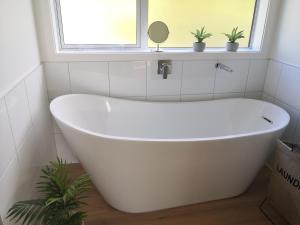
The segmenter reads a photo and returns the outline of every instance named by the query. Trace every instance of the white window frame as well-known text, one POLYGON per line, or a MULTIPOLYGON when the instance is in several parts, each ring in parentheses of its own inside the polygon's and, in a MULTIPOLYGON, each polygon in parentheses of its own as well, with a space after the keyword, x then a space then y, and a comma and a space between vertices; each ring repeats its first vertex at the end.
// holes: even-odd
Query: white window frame
MULTIPOLYGON (((134 45, 122 45, 114 44, 116 45, 94 44, 65 44, 64 39, 62 19, 60 4, 60 0, 53 0, 56 33, 57 47, 58 51, 89 51, 120 52, 148 52, 155 48, 148 47, 148 38, 147 34, 148 20, 148 0, 136 0, 137 4, 136 13, 137 17, 136 32, 136 37, 137 43, 134 45)), ((267 20, 268 12, 269 7, 272 0, 256 0, 255 10, 254 12, 250 38, 248 47, 241 48, 238 50, 243 52, 248 51, 260 51, 262 48, 267 20)), ((163 47, 164 51, 175 52, 188 52, 193 48, 186 48, 178 47, 176 48, 164 48, 163 47)), ((216 52, 217 51, 222 51, 223 48, 209 47, 208 51, 216 52)))

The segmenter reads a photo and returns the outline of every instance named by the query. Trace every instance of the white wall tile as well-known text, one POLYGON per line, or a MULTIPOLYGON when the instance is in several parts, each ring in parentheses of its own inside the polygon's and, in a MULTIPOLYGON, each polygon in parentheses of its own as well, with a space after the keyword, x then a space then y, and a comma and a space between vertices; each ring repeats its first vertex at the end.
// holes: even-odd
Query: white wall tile
POLYGON ((300 69, 292 66, 284 65, 282 70, 282 74, 280 79, 279 82, 276 98, 283 102, 284 102, 298 109, 300 109, 300 69))
POLYGON ((39 125, 41 126, 34 126, 34 131, 36 135, 35 138, 36 143, 38 147, 39 153, 41 155, 40 160, 41 165, 49 164, 47 163, 50 161, 56 160, 57 154, 55 142, 53 130, 51 125, 50 123, 50 128, 46 128, 47 125, 48 127, 48 122, 44 121, 44 122, 39 125))
POLYGON ((182 95, 181 97, 181 101, 184 102, 200 101, 205 101, 214 99, 213 98, 213 94, 204 94, 200 95, 182 95))
POLYGON ((257 99, 258 100, 262 99, 262 92, 260 91, 256 92, 246 92, 245 94, 245 98, 253 99, 257 99))
POLYGON ((147 96, 178 96, 180 97, 181 88, 182 72, 182 64, 184 64, 180 61, 172 61, 172 73, 168 75, 168 79, 163 79, 163 75, 158 75, 157 70, 158 72, 158 62, 156 61, 148 61, 147 64, 147 96))
POLYGON ((278 85, 282 69, 282 64, 274 61, 270 61, 268 66, 268 70, 265 82, 264 91, 267 94, 271 96, 275 97, 278 85))
POLYGON ((26 136, 27 131, 31 128, 32 124, 29 108, 28 103, 26 91, 25 87, 24 82, 22 82, 5 96, 5 100, 8 111, 9 118, 11 126, 13 133, 14 140, 17 148, 20 146, 26 136))
POLYGON ((274 103, 275 104, 286 110, 289 114, 290 116, 290 122, 287 128, 286 129, 285 133, 283 135, 282 139, 285 141, 289 142, 294 143, 294 138, 296 130, 296 128, 299 116, 299 111, 292 107, 278 100, 275 100, 274 103))
POLYGON ((9 120, 5 104, 3 99, 0 99, 0 141, 1 145, 0 150, 0 178, 1 178, 5 170, 16 154, 15 148, 13 140, 12 132, 10 127, 9 120))
POLYGON ((220 94, 214 94, 214 99, 220 99, 235 98, 242 98, 244 97, 244 93, 224 93, 220 94))
POLYGON ((123 96, 130 96, 141 97, 146 96, 146 62, 142 61, 135 61, 131 62, 110 62, 109 65, 110 92, 110 95, 114 97, 123 96))
POLYGON ((262 100, 267 102, 274 103, 275 101, 275 97, 269 95, 265 93, 263 93, 262 98, 262 100))
POLYGON ((36 173, 39 171, 42 160, 43 155, 39 148, 38 143, 38 135, 32 127, 27 133, 26 139, 22 145, 18 150, 17 154, 19 162, 20 167, 22 171, 26 177, 26 184, 27 186, 31 186, 36 173))
POLYGON ((24 179, 23 178, 25 174, 21 170, 16 156, 11 162, 7 168, 4 174, 0 180, 0 188, 1 186, 0 197, 1 201, 0 208, 0 213, 3 219, 4 218, 5 218, 8 210, 15 202, 20 200, 24 200, 28 197, 29 191, 27 186, 23 186, 24 179))
POLYGON ((193 95, 202 94, 213 93, 216 71, 215 64, 218 62, 214 61, 187 61, 183 62, 183 72, 181 94, 184 95, 193 95))
POLYGON ((268 69, 268 60, 252 60, 250 63, 249 73, 248 75, 246 92, 253 92, 262 91, 264 87, 265 80, 268 69))
POLYGON ((71 85, 71 89, 72 93, 93 94, 108 96, 109 94, 109 87, 108 66, 108 62, 75 62, 69 64, 70 77, 71 85))
POLYGON ((62 95, 69 94, 70 92, 70 83, 69 70, 68 63, 44 63, 44 68, 46 79, 48 91, 48 97, 52 99, 62 95))
POLYGON ((226 93, 230 92, 232 93, 236 92, 242 93, 240 92, 245 92, 247 78, 249 70, 249 60, 227 60, 220 62, 230 67, 233 69, 233 72, 228 72, 224 70, 218 69, 216 74, 215 93, 226 93))
POLYGON ((180 102, 181 98, 180 100, 180 96, 148 96, 147 99, 148 101, 159 102, 180 102))
POLYGON ((70 147, 66 141, 63 135, 61 134, 55 134, 55 138, 57 153, 58 157, 63 159, 67 161, 69 163, 78 163, 78 159, 76 157, 73 153, 70 147))

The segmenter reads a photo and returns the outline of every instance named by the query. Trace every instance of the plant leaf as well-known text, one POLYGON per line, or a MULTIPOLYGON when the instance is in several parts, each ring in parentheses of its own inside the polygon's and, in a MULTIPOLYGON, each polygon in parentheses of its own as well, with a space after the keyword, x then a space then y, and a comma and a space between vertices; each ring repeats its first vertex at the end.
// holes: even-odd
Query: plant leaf
POLYGON ((191 33, 197 40, 197 42, 204 42, 202 41, 212 36, 212 34, 211 33, 207 33, 205 30, 205 27, 202 27, 201 30, 197 29, 196 28, 196 33, 192 32, 191 33))
POLYGON ((7 218, 12 221, 17 222, 22 221, 22 225, 41 225, 39 224, 48 225, 81 225, 82 220, 86 216, 85 212, 79 211, 82 204, 86 204, 81 200, 86 197, 86 193, 90 187, 90 178, 85 174, 78 177, 72 181, 70 177, 66 162, 58 158, 55 162, 51 162, 49 165, 42 169, 41 181, 37 183, 36 188, 42 197, 40 199, 25 201, 21 201, 14 204, 9 210, 7 214, 7 218))

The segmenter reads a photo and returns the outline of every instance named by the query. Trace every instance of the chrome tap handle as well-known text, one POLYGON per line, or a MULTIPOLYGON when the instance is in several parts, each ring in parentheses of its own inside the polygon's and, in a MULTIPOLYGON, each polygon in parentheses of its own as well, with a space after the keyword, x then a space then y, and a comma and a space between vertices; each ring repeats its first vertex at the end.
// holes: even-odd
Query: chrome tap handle
POLYGON ((161 68, 161 72, 163 75, 163 79, 167 79, 168 77, 169 69, 169 65, 167 63, 163 63, 161 68))

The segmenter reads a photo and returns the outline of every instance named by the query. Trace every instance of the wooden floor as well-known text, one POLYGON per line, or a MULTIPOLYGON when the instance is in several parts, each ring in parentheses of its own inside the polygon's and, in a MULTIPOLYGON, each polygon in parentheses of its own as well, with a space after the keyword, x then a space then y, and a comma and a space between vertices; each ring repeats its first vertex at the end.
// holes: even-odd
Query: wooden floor
MULTIPOLYGON (((88 213, 88 217, 85 222, 85 225, 272 225, 261 212, 259 209, 259 205, 266 195, 267 185, 270 173, 268 169, 264 168, 260 173, 253 184, 246 193, 236 198, 211 202, 165 210, 150 213, 134 214, 123 213, 112 208, 104 201, 102 197, 94 187, 90 192, 87 201, 88 204, 85 209, 88 213)), ((70 168, 74 177, 85 172, 79 165, 72 165, 70 168)))

